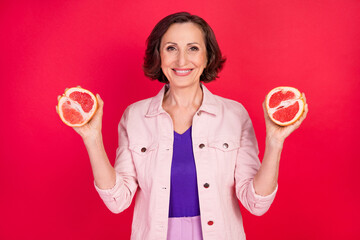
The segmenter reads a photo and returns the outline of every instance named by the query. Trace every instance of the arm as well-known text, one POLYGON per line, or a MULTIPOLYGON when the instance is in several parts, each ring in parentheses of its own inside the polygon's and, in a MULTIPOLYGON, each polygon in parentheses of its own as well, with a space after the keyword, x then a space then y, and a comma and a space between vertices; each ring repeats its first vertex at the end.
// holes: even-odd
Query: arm
MULTIPOLYGON (((95 114, 92 119, 88 123, 81 127, 72 127, 82 138, 87 149, 90 160, 95 182, 98 187, 102 189, 106 189, 110 188, 115 185, 116 177, 115 171, 110 163, 104 148, 101 130, 102 126, 102 122, 103 110, 104 103, 98 93, 96 96, 99 105, 97 110, 95 114)), ((56 105, 56 112, 58 113, 58 108, 56 105)), ((58 96, 58 99, 62 96, 58 96)))
POLYGON ((99 105, 95 114, 89 123, 81 127, 75 127, 73 128, 82 138, 88 152, 93 173, 95 187, 100 196, 109 210, 115 213, 118 213, 126 209, 131 203, 136 191, 137 187, 136 173, 128 147, 128 140, 126 128, 126 117, 127 113, 124 113, 119 125, 119 145, 116 156, 115 167, 112 166, 106 154, 101 134, 103 110, 104 103, 98 94, 96 95, 99 105))
POLYGON ((102 135, 100 134, 93 138, 88 139, 84 139, 84 141, 90 160, 91 165, 96 186, 100 189, 108 189, 112 188, 115 184, 116 180, 116 176, 115 171, 110 162, 105 151, 102 139, 102 135))
POLYGON ((266 143, 264 155, 261 167, 257 173, 254 178, 254 188, 256 193, 262 196, 266 196, 272 193, 276 189, 278 178, 279 170, 279 166, 281 153, 285 139, 295 130, 300 127, 301 123, 305 119, 308 112, 308 106, 306 103, 305 93, 303 95, 305 102, 305 110, 303 114, 298 121, 291 125, 284 127, 279 126, 273 123, 269 117, 266 110, 264 101, 263 108, 265 117, 266 129, 266 143))
POLYGON ((236 187, 236 193, 243 206, 251 213, 257 216, 263 215, 270 207, 275 197, 277 190, 277 183, 279 168, 279 164, 281 152, 285 138, 290 135, 290 133, 300 126, 301 122, 305 119, 308 109, 306 104, 304 115, 295 123, 286 127, 280 127, 273 123, 268 116, 263 104, 266 124, 266 146, 263 160, 261 165, 258 156, 258 148, 255 133, 250 119, 247 113, 243 118, 245 120, 242 123, 242 134, 240 142, 240 148, 238 152, 236 169, 235 173, 236 187))
POLYGON ((110 164, 104 148, 101 132, 101 120, 103 113, 103 105, 105 105, 98 94, 99 108, 93 119, 88 124, 84 126, 90 129, 97 129, 94 131, 88 131, 84 128, 79 129, 75 129, 82 137, 89 154, 89 155, 94 177, 94 181, 95 187, 101 198, 110 211, 114 213, 119 213, 128 208, 130 205, 138 187, 135 168, 133 163, 131 154, 128 146, 127 123, 129 108, 126 109, 122 117, 118 127, 119 139, 119 145, 116 152, 116 158, 114 167, 110 164))
POLYGON ((101 131, 102 127, 102 123, 103 109, 104 103, 97 93, 97 100, 99 104, 98 108, 95 114, 89 123, 81 127, 75 127, 73 128, 82 138, 87 149, 96 185, 101 189, 107 189, 111 188, 115 185, 116 177, 115 171, 110 162, 105 151, 101 131))

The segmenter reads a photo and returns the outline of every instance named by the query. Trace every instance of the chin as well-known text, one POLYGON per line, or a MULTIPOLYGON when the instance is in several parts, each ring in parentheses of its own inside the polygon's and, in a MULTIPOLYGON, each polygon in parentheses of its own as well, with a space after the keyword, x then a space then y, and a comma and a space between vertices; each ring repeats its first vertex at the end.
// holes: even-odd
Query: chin
POLYGON ((171 80, 173 81, 169 81, 171 87, 172 86, 182 88, 194 86, 195 84, 199 84, 201 82, 198 80, 186 80, 176 79, 171 80))

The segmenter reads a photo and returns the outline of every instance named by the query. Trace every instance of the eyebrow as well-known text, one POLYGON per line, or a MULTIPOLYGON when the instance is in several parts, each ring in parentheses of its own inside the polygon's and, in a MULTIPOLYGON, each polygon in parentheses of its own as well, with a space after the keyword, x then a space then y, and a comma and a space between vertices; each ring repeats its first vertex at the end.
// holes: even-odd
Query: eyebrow
MULTIPOLYGON (((178 45, 176 44, 178 43, 171 42, 166 42, 165 45, 170 44, 178 45)), ((200 44, 196 42, 193 42, 186 44, 189 45, 195 44, 200 45, 200 44)))

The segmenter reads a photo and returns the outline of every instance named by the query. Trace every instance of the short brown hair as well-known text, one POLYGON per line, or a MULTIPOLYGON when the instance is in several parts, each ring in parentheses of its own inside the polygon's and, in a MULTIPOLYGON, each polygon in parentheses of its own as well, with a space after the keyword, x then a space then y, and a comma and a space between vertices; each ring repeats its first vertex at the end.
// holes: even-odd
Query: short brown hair
POLYGON ((177 23, 182 23, 191 22, 197 24, 201 29, 204 35, 208 60, 207 65, 200 77, 200 81, 207 82, 215 80, 223 67, 224 63, 226 60, 222 55, 213 31, 206 21, 199 17, 186 12, 181 12, 169 15, 158 22, 147 39, 146 43, 147 47, 145 53, 143 69, 146 76, 153 80, 158 80, 164 83, 168 83, 168 80, 161 70, 160 45, 163 36, 172 24, 177 23))

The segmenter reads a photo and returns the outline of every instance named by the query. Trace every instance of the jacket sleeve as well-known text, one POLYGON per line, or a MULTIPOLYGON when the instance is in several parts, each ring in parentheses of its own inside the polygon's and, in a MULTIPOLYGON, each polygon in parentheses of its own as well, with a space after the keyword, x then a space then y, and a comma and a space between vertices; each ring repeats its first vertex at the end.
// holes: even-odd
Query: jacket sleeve
POLYGON ((257 216, 263 215, 270 207, 275 197, 278 187, 269 195, 265 196, 258 195, 255 191, 253 185, 253 180, 261 165, 258 155, 259 153, 258 146, 255 134, 251 120, 248 114, 244 108, 241 118, 242 131, 240 141, 240 147, 238 151, 235 172, 236 193, 237 197, 245 208, 251 213, 257 216))
POLYGON ((135 167, 133 162, 131 153, 129 147, 129 141, 127 133, 127 125, 129 112, 129 108, 127 108, 124 113, 122 117, 118 126, 118 133, 119 145, 116 151, 116 158, 114 167, 116 172, 116 182, 114 186, 110 189, 101 189, 97 187, 94 180, 94 185, 101 198, 104 202, 108 209, 114 213, 119 213, 123 211, 129 207, 136 192, 138 186, 135 167))

